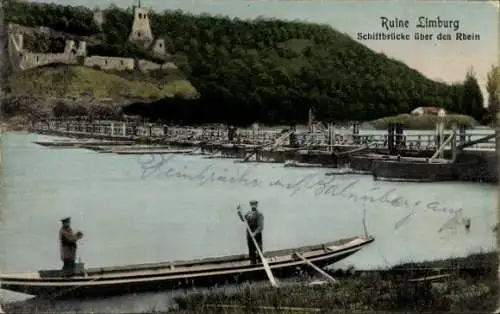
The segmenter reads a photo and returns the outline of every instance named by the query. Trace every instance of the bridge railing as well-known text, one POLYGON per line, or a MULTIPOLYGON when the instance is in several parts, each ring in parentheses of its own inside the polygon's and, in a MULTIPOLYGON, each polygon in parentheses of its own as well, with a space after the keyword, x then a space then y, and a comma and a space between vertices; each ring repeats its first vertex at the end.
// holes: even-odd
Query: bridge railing
MULTIPOLYGON (((129 122, 99 121, 94 122, 71 120, 62 121, 54 120, 36 122, 31 127, 36 130, 55 131, 70 134, 105 135, 112 137, 141 137, 186 139, 213 142, 229 142, 228 133, 226 128, 207 127, 203 128, 176 126, 168 126, 157 124, 134 124, 129 122)), ((388 144, 388 134, 357 134, 338 132, 331 137, 327 132, 317 133, 295 132, 297 143, 301 146, 314 146, 318 147, 339 146, 366 145, 375 148, 386 148, 388 144)), ((238 129, 234 141, 239 143, 258 144, 272 143, 283 134, 283 131, 273 130, 266 130, 238 129)), ((404 147, 415 150, 435 150, 437 146, 437 137, 435 133, 427 133, 425 134, 407 134, 401 139, 404 147)), ((457 145, 481 138, 489 134, 479 133, 456 134, 457 145)), ((495 149, 495 140, 492 139, 486 142, 474 145, 473 148, 495 149)), ((443 141, 452 133, 447 131, 444 135, 443 141)), ((285 139, 284 143, 289 145, 289 139, 285 139)), ((451 149, 451 144, 446 146, 451 149)))

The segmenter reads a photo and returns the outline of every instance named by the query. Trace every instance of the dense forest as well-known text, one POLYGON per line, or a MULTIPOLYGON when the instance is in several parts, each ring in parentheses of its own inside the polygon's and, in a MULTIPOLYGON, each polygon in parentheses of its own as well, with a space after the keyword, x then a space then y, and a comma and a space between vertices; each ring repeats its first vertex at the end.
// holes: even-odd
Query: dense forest
MULTIPOLYGON (((477 82, 473 74, 468 73, 464 81, 451 85, 431 80, 403 63, 371 50, 330 26, 300 22, 268 19, 258 19, 250 21, 226 17, 203 15, 196 16, 177 11, 166 11, 150 15, 154 37, 165 39, 168 51, 179 60, 178 64, 201 95, 200 99, 187 102, 176 99, 166 99, 150 105, 150 114, 167 116, 171 119, 187 122, 225 122, 235 124, 247 124, 256 121, 268 124, 306 122, 309 108, 313 108, 317 119, 324 121, 371 120, 386 116, 407 113, 413 108, 421 106, 441 106, 452 112, 470 115, 480 121, 489 120, 487 111, 483 109, 483 99, 477 82)), ((138 56, 140 49, 127 42, 133 19, 132 8, 126 9, 110 6, 104 13, 104 23, 101 29, 93 21, 93 12, 90 8, 10 1, 6 7, 6 15, 9 22, 30 26, 47 26, 59 31, 81 36, 91 36, 87 44, 90 54, 130 57, 138 56)), ((61 42, 51 45, 60 50, 61 42)))

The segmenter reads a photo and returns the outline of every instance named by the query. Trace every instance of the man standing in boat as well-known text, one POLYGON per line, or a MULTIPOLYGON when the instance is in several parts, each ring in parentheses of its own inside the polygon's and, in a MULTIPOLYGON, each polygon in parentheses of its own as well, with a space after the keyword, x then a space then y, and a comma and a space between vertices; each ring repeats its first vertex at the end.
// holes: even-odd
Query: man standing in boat
POLYGON ((74 275, 77 245, 77 241, 83 237, 83 233, 79 230, 75 235, 71 228, 71 217, 67 217, 62 219, 61 218, 62 226, 59 231, 60 246, 61 254, 61 259, 63 262, 63 266, 62 270, 64 276, 68 277, 74 275))
MULTIPOLYGON (((244 217, 241 212, 241 208, 239 204, 237 208, 239 217, 242 221, 246 220, 251 231, 262 253, 263 244, 262 237, 262 233, 264 225, 264 217, 262 213, 257 209, 258 202, 254 200, 249 202, 251 209, 250 211, 246 213, 244 217)), ((247 242, 251 264, 256 264, 259 262, 259 258, 258 253, 250 234, 247 228, 247 242)))

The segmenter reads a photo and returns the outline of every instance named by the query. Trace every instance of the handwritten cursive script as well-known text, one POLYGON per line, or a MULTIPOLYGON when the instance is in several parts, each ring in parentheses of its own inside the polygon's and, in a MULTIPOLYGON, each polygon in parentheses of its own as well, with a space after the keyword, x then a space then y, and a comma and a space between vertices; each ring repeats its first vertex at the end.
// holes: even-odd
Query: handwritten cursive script
POLYGON ((267 181, 252 175, 253 167, 246 167, 242 172, 237 164, 232 172, 226 168, 220 169, 211 163, 200 170, 194 170, 185 165, 176 167, 171 164, 175 156, 164 157, 163 155, 150 155, 150 159, 138 158, 141 166, 143 179, 155 175, 171 179, 176 178, 196 182, 200 185, 213 184, 217 183, 255 187, 277 188, 289 191, 291 196, 307 191, 311 192, 316 196, 325 196, 338 197, 358 203, 368 204, 378 204, 410 211, 404 217, 396 222, 394 228, 397 229, 406 223, 420 210, 429 210, 433 212, 449 213, 455 216, 462 213, 462 208, 454 208, 445 206, 438 201, 424 203, 420 200, 411 200, 397 194, 397 188, 385 189, 379 186, 374 185, 368 188, 362 187, 359 179, 334 176, 325 176, 323 172, 309 173, 297 180, 289 181, 274 178, 267 181))

